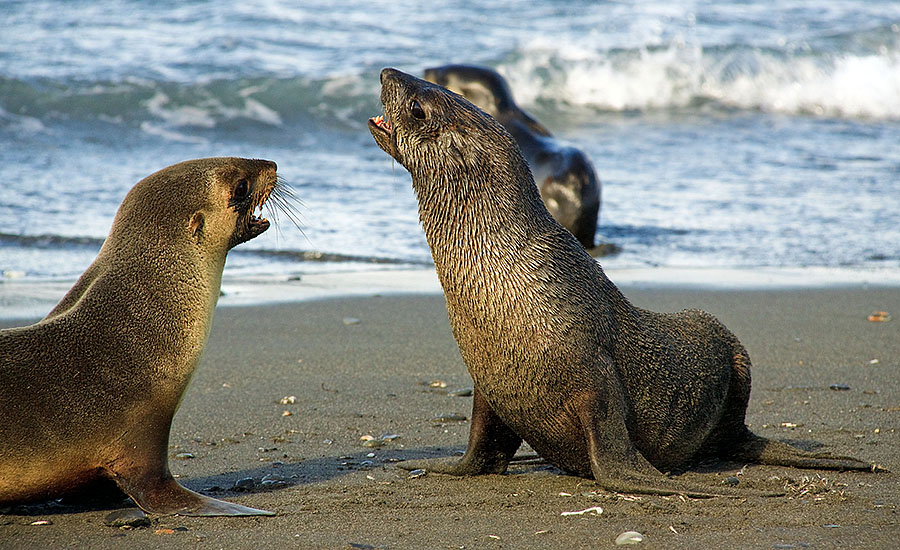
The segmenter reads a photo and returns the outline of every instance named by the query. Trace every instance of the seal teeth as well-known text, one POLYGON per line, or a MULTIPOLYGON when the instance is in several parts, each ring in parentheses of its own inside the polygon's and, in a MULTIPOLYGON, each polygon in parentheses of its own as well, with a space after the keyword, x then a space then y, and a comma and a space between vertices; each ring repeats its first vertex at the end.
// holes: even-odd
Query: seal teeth
POLYGON ((372 121, 379 127, 388 132, 392 132, 392 127, 389 120, 385 118, 385 115, 379 115, 372 118, 372 121))

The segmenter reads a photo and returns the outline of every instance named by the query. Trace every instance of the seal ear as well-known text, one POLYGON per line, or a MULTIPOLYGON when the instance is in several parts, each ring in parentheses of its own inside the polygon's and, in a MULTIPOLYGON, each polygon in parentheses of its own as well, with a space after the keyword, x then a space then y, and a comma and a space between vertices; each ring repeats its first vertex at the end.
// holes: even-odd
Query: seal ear
POLYGON ((205 218, 202 212, 198 211, 193 214, 190 221, 189 225, 189 229, 192 235, 199 241, 202 237, 202 233, 204 228, 205 222, 205 218))

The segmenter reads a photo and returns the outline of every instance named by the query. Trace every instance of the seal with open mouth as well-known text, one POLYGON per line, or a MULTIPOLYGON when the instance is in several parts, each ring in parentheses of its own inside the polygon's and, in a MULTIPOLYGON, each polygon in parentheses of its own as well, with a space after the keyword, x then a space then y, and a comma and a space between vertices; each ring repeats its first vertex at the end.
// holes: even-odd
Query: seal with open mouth
POLYGON ((851 458, 806 452, 753 434, 744 422, 750 391, 750 359, 737 338, 710 314, 696 310, 660 314, 634 307, 572 236, 552 218, 541 200, 527 165, 512 137, 504 128, 465 99, 438 86, 393 69, 381 72, 383 115, 369 120, 369 128, 379 146, 409 171, 419 204, 419 215, 446 298, 450 324, 475 388, 468 447, 462 459, 410 461, 402 466, 458 475, 503 473, 523 440, 553 465, 572 473, 593 478, 606 490, 631 493, 746 496, 748 492, 730 488, 696 488, 660 473, 684 468, 698 458, 711 457, 809 468, 870 470, 874 465, 851 458))
POLYGON ((170 424, 207 341, 228 250, 265 232, 271 223, 255 213, 265 205, 283 209, 292 195, 277 178, 275 162, 234 158, 213 158, 183 162, 164 169, 138 182, 126 196, 96 260, 46 318, 34 325, 0 330, 0 506, 51 499, 111 480, 146 513, 191 515, 272 515, 267 512, 203 496, 178 485, 169 470, 167 458, 170 424))
MULTIPOLYGON (((424 78, 463 96, 503 125, 513 137, 528 163, 542 199, 549 212, 560 224, 571 232, 588 251, 594 248, 599 213, 601 206, 601 185, 590 160, 584 152, 574 147, 560 143, 544 126, 516 104, 508 84, 500 74, 490 68, 474 65, 453 64, 424 70, 424 78)), ((607 253, 618 248, 607 244, 591 254, 607 253)))

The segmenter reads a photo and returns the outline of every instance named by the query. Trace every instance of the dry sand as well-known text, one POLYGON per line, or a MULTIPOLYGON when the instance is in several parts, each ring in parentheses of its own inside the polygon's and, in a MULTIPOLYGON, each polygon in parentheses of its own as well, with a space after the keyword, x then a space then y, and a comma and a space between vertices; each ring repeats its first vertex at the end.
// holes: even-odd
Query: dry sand
MULTIPOLYGON (((465 448, 468 422, 436 422, 438 414, 470 414, 471 398, 451 396, 445 392, 472 386, 450 331, 442 296, 373 297, 254 307, 219 308, 204 358, 175 418, 171 436, 170 467, 187 487, 224 499, 277 512, 277 517, 251 518, 156 517, 150 527, 124 530, 103 524, 109 511, 126 505, 55 504, 17 508, 0 517, 0 548, 134 548, 167 546, 221 548, 612 548, 619 533, 633 529, 645 535, 644 548, 897 548, 900 540, 900 485, 897 474, 839 473, 730 463, 698 466, 681 477, 694 483, 719 484, 728 476, 738 476, 741 487, 787 491, 786 497, 694 500, 676 497, 614 495, 597 490, 590 480, 572 477, 546 465, 515 466, 507 474, 464 479, 433 475, 412 479, 393 463, 399 459, 452 454, 465 448), (399 435, 379 448, 362 447, 361 436, 399 435), (258 487, 246 493, 229 490, 239 479, 253 477, 258 487), (561 516, 561 512, 581 510, 600 505, 602 515, 561 516), (272 473, 288 483, 261 488, 261 480, 272 473), (428 387, 436 379, 447 383, 444 389, 428 387), (293 405, 278 401, 295 395, 293 405), (195 458, 174 458, 185 451, 195 458), (50 525, 30 525, 48 519, 50 525)), ((753 390, 747 420, 759 434, 880 463, 900 473, 900 319, 880 324, 866 321, 872 310, 887 310, 900 318, 900 289, 856 288, 777 291, 649 290, 626 286, 623 290, 638 305, 663 312, 698 306, 718 316, 746 344, 753 362, 753 390), (829 389, 838 383, 850 389, 829 389)))

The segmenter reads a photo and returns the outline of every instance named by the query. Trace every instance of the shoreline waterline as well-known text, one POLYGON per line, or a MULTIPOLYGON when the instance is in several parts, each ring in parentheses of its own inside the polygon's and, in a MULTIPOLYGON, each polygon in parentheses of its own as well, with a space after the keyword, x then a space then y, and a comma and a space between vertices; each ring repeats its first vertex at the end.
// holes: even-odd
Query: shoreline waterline
MULTIPOLYGON (((900 287, 900 268, 764 267, 746 268, 644 267, 604 269, 607 275, 616 285, 625 289, 677 289, 711 291, 738 290, 785 290, 854 287, 900 287)), ((382 269, 285 275, 234 276, 224 275, 218 307, 259 306, 317 300, 384 295, 428 295, 441 294, 441 288, 434 269, 417 268, 413 269, 382 269)), ((35 319, 45 316, 74 284, 75 280, 36 281, 10 279, 0 280, 0 320, 35 319)))

